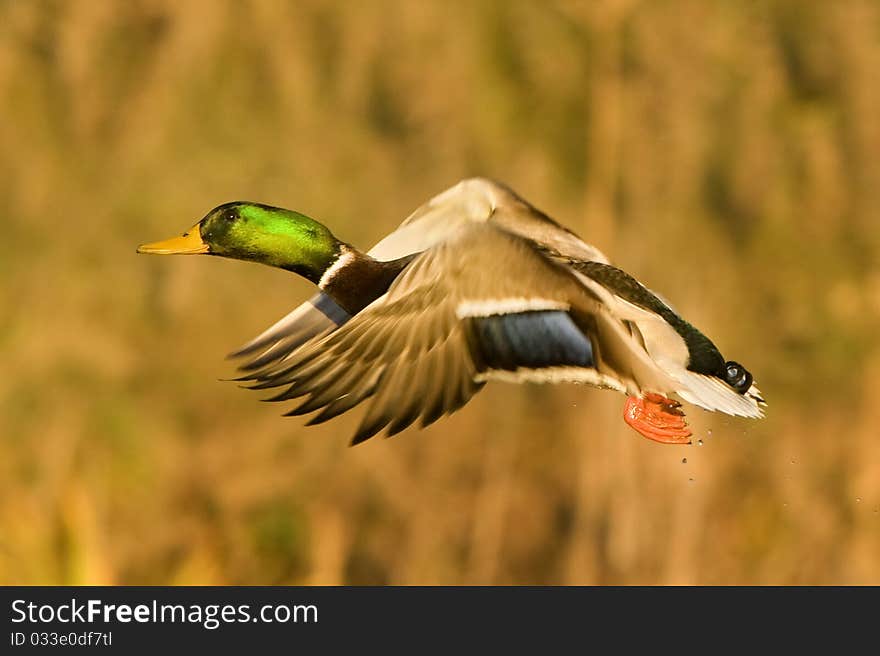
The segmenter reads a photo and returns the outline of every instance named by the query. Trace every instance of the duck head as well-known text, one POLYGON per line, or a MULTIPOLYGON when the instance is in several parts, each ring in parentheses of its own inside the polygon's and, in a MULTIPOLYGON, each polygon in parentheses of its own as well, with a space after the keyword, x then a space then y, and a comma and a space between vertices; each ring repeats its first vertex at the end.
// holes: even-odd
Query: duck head
POLYGON ((212 209, 201 221, 179 236, 138 246, 137 253, 161 254, 210 255, 256 262, 292 271, 301 275, 317 284, 322 275, 339 257, 344 246, 325 226, 298 212, 250 202, 230 202, 212 209))

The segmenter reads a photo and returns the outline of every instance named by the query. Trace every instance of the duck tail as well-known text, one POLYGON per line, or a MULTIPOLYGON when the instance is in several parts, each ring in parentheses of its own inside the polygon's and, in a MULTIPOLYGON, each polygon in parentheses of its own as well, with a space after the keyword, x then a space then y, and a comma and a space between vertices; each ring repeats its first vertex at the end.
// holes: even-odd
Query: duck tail
POLYGON ((690 403, 711 411, 719 411, 732 415, 758 419, 764 416, 763 408, 767 405, 759 389, 753 384, 745 394, 741 394, 716 377, 684 370, 673 375, 681 385, 675 392, 690 403))

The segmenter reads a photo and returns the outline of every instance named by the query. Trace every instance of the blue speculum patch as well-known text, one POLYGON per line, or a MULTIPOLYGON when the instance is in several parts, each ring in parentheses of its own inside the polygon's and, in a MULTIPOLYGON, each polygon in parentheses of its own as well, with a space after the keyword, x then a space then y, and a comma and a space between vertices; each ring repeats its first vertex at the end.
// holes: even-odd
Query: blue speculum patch
POLYGON ((483 363, 488 368, 494 369, 515 370, 519 368, 541 368, 559 366, 576 366, 589 367, 594 365, 592 346, 589 339, 578 329, 567 312, 555 310, 551 311, 537 311, 473 318, 474 328, 483 363))
POLYGON ((316 301, 313 302, 314 307, 324 314, 327 318, 334 322, 337 326, 341 326, 352 317, 328 295, 322 292, 316 301))

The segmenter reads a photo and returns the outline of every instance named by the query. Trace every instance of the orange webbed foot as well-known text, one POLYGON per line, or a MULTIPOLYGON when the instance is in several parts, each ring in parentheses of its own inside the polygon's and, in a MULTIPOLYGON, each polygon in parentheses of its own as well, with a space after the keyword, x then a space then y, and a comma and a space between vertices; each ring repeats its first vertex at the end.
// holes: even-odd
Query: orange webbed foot
POLYGON ((646 438, 665 444, 690 444, 692 433, 688 427, 679 403, 658 394, 647 393, 640 397, 628 397, 624 409, 624 419, 627 424, 646 438))

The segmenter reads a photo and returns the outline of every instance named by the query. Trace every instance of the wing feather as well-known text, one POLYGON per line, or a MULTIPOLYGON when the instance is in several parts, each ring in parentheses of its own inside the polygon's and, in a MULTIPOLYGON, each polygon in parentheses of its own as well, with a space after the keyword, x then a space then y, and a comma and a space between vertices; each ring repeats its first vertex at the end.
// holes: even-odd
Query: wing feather
MULTIPOLYGON (((431 199, 418 208, 393 232, 373 247, 368 254, 379 260, 393 260, 431 249, 454 238, 460 230, 468 225, 490 224, 530 241, 539 247, 566 258, 607 263, 608 259, 600 251, 542 213, 503 184, 484 178, 470 178, 462 181, 431 199)), ((264 369, 276 365, 311 340, 330 334, 352 317, 322 291, 296 308, 255 338, 231 354, 235 358, 249 358, 239 367, 244 374, 239 380, 251 380, 264 369)))
MULTIPOLYGON (((418 255, 385 294, 329 335, 318 335, 271 366, 257 371, 256 386, 287 388, 270 401, 306 397, 302 403, 288 414, 298 415, 319 411, 310 423, 323 422, 370 398, 369 406, 353 441, 358 443, 385 429, 393 435, 420 419, 423 426, 463 406, 485 383, 477 375, 486 365, 476 345, 475 321, 458 317, 457 308, 466 302, 473 306, 531 294, 546 306, 548 301, 563 307, 571 295, 583 292, 572 275, 537 251, 526 241, 487 224, 464 225, 455 237, 418 255), (510 262, 518 262, 512 271, 510 262)), ((517 355, 530 345, 521 330, 499 324, 495 340, 515 368, 517 355)))

